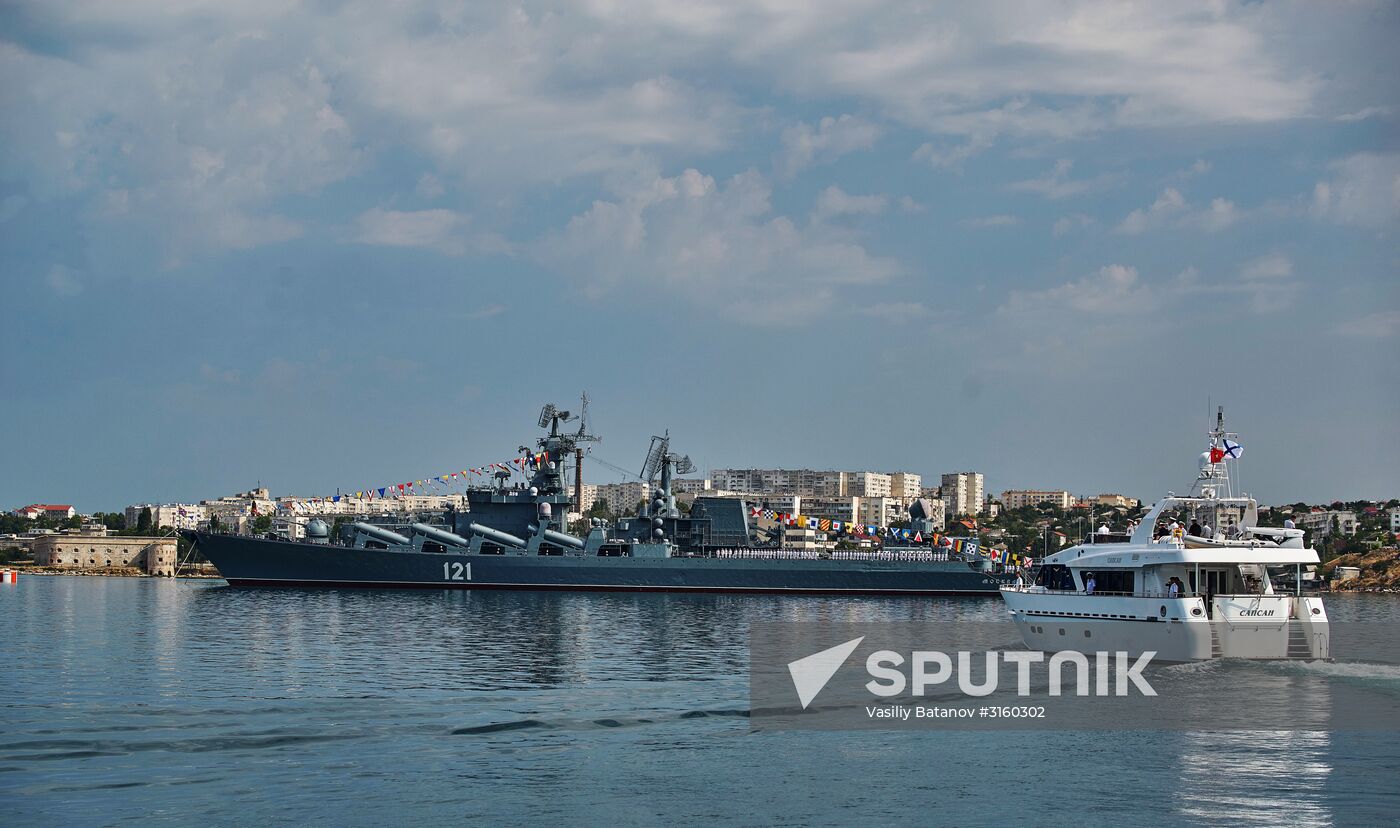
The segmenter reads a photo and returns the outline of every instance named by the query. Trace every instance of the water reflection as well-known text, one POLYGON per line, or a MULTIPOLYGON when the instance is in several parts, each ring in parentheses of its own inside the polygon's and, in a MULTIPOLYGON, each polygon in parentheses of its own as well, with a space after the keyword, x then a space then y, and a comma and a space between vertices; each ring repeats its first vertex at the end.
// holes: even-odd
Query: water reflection
MULTIPOLYGON (((1130 732, 968 733, 753 733, 746 720, 749 625, 761 621, 834 620, 872 622, 1005 620, 996 600, 585 593, 242 590, 201 582, 61 577, 32 578, 0 596, 0 625, 12 633, 0 687, 6 702, 6 729, 0 735, 0 783, 9 824, 86 824, 167 820, 240 824, 275 821, 355 824, 540 821, 824 824, 857 822, 974 824, 1115 822, 1320 824, 1393 818, 1394 803, 1382 800, 1400 766, 1400 749, 1389 731, 1369 740, 1355 734, 1130 732)), ((1317 677, 1299 670, 1268 703, 1318 705, 1317 677)), ((1332 602, 1333 616, 1395 614, 1396 601, 1332 602)), ((1259 695, 1228 700, 1246 716, 1259 695)))

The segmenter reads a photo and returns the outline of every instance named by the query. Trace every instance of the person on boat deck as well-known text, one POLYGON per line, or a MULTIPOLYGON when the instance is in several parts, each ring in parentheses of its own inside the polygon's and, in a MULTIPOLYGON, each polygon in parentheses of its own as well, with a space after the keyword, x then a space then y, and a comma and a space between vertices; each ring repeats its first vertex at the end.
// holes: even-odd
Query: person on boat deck
POLYGON ((1294 522, 1291 517, 1286 518, 1283 524, 1283 528, 1290 529, 1296 528, 1294 522))
POLYGON ((1188 530, 1188 534, 1197 537, 1201 537, 1202 526, 1194 519, 1188 530))
POLYGON ((1097 534, 1102 535, 1106 535, 1110 533, 1109 527, 1105 524, 1101 524, 1097 531, 1097 534))
POLYGON ((1173 576, 1168 583, 1168 593, 1170 598, 1176 598, 1180 597, 1183 585, 1177 576, 1173 576))
POLYGON ((1085 593, 1091 595, 1094 593, 1096 586, 1096 582, 1092 573, 1086 573, 1084 582, 1085 588, 1085 593))
POLYGON ((1202 526, 1202 537, 1208 538, 1213 538, 1212 528, 1209 524, 1202 526))

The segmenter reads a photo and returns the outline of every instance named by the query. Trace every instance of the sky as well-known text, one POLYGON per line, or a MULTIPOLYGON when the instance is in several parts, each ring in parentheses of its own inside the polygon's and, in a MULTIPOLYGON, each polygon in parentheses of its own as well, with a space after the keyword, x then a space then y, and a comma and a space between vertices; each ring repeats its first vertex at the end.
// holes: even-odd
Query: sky
MULTIPOLYGON (((1153 497, 1189 488, 1215 404, 1246 447, 1240 482, 1264 503, 1400 497, 1400 6, 1392 2, 963 3, 674 0, 498 3, 45 0, 0 5, 0 428, 0 507, 59 501, 89 511, 220 496, 261 484, 307 497, 401 482, 506 459, 532 438, 542 403, 573 409, 586 389, 597 457, 638 470, 651 435, 664 432, 703 469, 740 466, 984 472, 989 491, 1029 487, 1153 497)), ((593 463, 584 478, 615 483, 621 475, 593 463)))

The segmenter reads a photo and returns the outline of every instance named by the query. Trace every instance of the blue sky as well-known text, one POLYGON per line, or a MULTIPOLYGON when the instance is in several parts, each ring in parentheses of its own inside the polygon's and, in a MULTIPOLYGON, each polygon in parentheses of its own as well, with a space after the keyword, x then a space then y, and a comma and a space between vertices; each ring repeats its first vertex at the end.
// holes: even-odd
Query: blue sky
POLYGON ((1188 487, 1214 400, 1247 445, 1242 482, 1266 502, 1400 496, 1400 57, 1400 8, 1393 3, 960 4, 720 2, 447 3, 193 2, 7 4, 0 12, 0 253, 4 285, 0 505, 68 501, 85 510, 222 495, 262 482, 280 493, 315 495, 412 479, 511 457, 546 400, 568 406, 587 388, 603 459, 638 468, 649 436, 665 428, 699 464, 984 471, 991 490, 1026 486, 1152 496, 1188 487))

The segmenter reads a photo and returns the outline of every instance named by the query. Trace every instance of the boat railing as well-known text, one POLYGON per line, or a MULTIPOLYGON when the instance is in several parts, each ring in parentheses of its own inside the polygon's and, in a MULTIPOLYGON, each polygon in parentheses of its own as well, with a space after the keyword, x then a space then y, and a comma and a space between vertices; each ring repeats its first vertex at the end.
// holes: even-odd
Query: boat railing
POLYGON ((1070 590, 1047 588, 1032 584, 1019 587, 1007 587, 1007 591, 1033 592, 1039 594, 1066 596, 1107 597, 1126 597, 1176 600, 1190 598, 1205 597, 1205 593, 1192 593, 1188 591, 1182 591, 1177 594, 1174 599, 1166 591, 1112 591, 1096 589, 1092 592, 1084 590, 1070 590))

